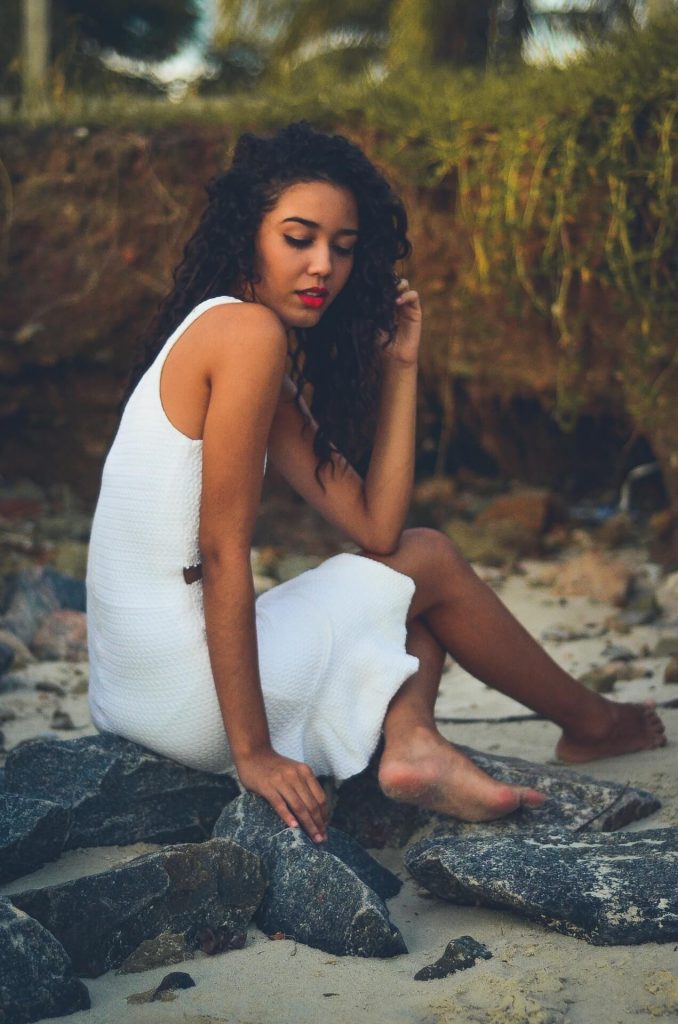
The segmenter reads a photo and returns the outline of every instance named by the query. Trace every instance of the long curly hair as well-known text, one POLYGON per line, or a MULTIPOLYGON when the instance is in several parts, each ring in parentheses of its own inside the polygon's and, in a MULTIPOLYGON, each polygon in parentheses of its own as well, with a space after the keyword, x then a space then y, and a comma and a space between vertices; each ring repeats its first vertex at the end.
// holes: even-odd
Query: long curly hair
POLYGON ((312 386, 311 410, 319 425, 313 445, 317 459, 316 476, 337 448, 353 462, 359 464, 370 447, 378 391, 379 363, 378 345, 392 342, 395 330, 396 262, 409 255, 406 212, 386 180, 358 147, 343 136, 321 133, 304 121, 289 125, 270 138, 245 133, 238 139, 230 169, 214 178, 207 186, 209 201, 197 228, 185 247, 182 259, 174 273, 174 286, 161 304, 149 332, 141 358, 132 370, 123 405, 172 332, 197 304, 212 297, 233 294, 234 289, 257 283, 255 241, 263 216, 275 206, 284 189, 296 183, 322 181, 350 189, 358 206, 359 237, 354 250, 354 263, 347 283, 315 327, 295 330, 291 356, 291 374, 298 404, 307 383, 312 386))

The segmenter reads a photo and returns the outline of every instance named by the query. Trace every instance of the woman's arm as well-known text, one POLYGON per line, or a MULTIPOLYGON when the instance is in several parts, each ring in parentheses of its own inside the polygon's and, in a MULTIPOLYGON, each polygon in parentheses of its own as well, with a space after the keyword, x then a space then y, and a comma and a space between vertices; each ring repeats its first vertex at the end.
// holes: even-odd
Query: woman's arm
POLYGON ((259 677, 254 608, 255 599, 250 563, 251 536, 260 496, 264 454, 284 370, 287 347, 285 332, 276 316, 262 307, 251 304, 228 310, 228 334, 212 317, 201 344, 210 396, 203 431, 203 469, 199 540, 203 571, 203 592, 207 642, 216 690, 230 747, 242 785, 266 798, 288 825, 301 825, 316 839, 325 835, 326 808, 324 794, 308 765, 280 756, 271 746, 259 677))
POLYGON ((293 487, 330 522, 361 547, 377 554, 387 554, 395 549, 404 525, 410 501, 414 471, 417 363, 421 326, 421 312, 418 295, 403 280, 398 301, 398 330, 393 344, 382 355, 383 374, 374 444, 368 471, 364 481, 339 452, 333 456, 332 465, 321 470, 324 491, 314 475, 317 461, 313 448, 313 436, 317 428, 304 402, 300 411, 294 399, 295 389, 289 378, 285 380, 271 429, 269 452, 272 462, 293 487))

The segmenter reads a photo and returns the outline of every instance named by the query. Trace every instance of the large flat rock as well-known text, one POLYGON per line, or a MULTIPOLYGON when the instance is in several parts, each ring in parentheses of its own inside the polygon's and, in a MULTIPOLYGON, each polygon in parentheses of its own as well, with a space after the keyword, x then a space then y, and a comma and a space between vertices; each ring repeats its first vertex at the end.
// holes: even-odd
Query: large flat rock
POLYGON ((268 889, 254 920, 268 934, 279 933, 334 954, 387 957, 407 952, 401 934, 391 922, 383 900, 399 892, 401 881, 377 862, 353 840, 332 828, 328 829, 328 842, 316 846, 301 829, 288 829, 265 800, 248 792, 226 807, 215 826, 214 835, 230 837, 262 857, 268 879, 268 889))
POLYGON ((560 828, 547 828, 526 834, 490 831, 426 838, 406 851, 405 865, 418 882, 436 896, 460 905, 475 905, 512 910, 558 931, 582 938, 596 945, 632 945, 649 942, 670 942, 678 940, 678 829, 671 828, 613 834, 573 832, 560 828))
MULTIPOLYGON (((536 788, 548 796, 546 804, 538 809, 525 808, 492 825, 501 831, 524 831, 553 825, 573 830, 613 831, 655 812, 662 804, 653 794, 644 790, 596 779, 572 768, 534 763, 519 758, 488 755, 460 745, 455 745, 491 776, 503 782, 536 788)), ((376 760, 366 771, 343 783, 331 822, 366 847, 382 848, 386 845, 404 846, 414 834, 427 830, 439 832, 475 832, 480 827, 463 823, 451 816, 437 814, 389 799, 378 788, 376 760)))
POLYGON ((145 855, 114 869, 53 886, 30 890, 11 896, 11 903, 36 919, 59 940, 71 958, 75 971, 84 977, 95 977, 121 964, 145 941, 167 932, 185 936, 187 950, 197 948, 204 929, 223 936, 245 930, 263 898, 266 883, 259 858, 228 839, 213 839, 203 843, 172 846, 156 853, 145 855))
POLYGON ((65 950, 53 935, 38 922, 12 905, 9 899, 0 897, 0 1020, 5 1024, 22 1024, 46 1018, 69 1014, 90 1008, 89 994, 85 985, 75 976, 71 962, 65 950))
POLYGON ((141 841, 161 843, 202 841, 208 837, 221 809, 240 792, 237 783, 228 775, 199 772, 160 756, 136 744, 109 734, 103 734, 64 741, 40 738, 25 742, 10 752, 5 765, 5 786, 7 791, 60 804, 71 811, 72 823, 64 848, 133 844, 141 841))
POLYGON ((70 812, 61 805, 48 801, 27 797, 17 794, 0 792, 0 882, 6 882, 35 870, 46 862, 57 859, 63 850, 70 825, 70 812))

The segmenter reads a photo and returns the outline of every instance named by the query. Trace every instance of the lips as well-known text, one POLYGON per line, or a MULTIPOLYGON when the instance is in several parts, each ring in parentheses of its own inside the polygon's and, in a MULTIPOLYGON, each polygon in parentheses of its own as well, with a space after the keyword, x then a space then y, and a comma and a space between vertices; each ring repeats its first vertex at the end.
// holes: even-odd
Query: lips
POLYGON ((329 293, 327 289, 321 288, 316 288, 298 291, 297 294, 304 305, 310 308, 316 309, 322 307, 326 301, 329 293))

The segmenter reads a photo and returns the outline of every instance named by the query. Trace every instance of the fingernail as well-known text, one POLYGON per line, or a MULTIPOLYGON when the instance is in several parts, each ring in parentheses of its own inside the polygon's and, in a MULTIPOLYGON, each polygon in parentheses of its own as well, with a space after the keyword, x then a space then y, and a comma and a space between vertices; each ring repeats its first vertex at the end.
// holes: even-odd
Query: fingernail
POLYGON ((291 819, 289 823, 289 827, 294 828, 298 828, 299 824, 295 819, 291 819))
POLYGON ((316 843, 320 843, 324 841, 324 837, 319 833, 314 834, 314 840, 316 843))

